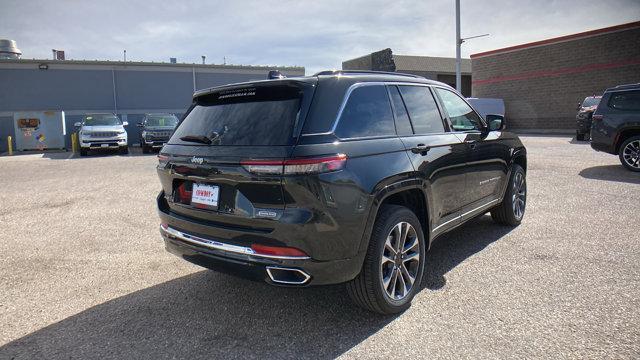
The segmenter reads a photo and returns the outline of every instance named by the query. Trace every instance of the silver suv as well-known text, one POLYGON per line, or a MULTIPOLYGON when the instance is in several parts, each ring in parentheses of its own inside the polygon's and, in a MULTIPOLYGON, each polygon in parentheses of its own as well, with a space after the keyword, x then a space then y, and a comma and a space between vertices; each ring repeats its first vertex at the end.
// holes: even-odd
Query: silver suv
POLYGON ((100 114, 87 114, 82 121, 74 124, 78 130, 80 150, 80 156, 86 156, 90 150, 118 150, 120 154, 128 154, 128 140, 127 133, 124 127, 128 125, 127 121, 123 122, 114 114, 102 113, 100 114))

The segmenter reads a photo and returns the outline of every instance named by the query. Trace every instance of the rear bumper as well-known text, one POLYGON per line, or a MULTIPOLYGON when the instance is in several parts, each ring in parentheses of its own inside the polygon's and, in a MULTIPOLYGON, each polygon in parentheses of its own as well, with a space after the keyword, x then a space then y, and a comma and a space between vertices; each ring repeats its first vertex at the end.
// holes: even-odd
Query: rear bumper
POLYGON ((616 154, 615 144, 614 143, 611 136, 605 135, 600 131, 595 128, 591 132, 591 146, 594 150, 608 153, 612 154, 616 154))
POLYGON ((159 206, 158 211, 162 225, 160 231, 165 243, 166 250, 192 263, 224 273, 281 286, 301 286, 334 284, 341 283, 351 280, 359 273, 362 263, 362 259, 357 258, 325 261, 319 261, 309 257, 298 257, 272 256, 257 254, 249 246, 225 243, 221 240, 203 236, 194 231, 188 230, 198 228, 196 224, 159 206))

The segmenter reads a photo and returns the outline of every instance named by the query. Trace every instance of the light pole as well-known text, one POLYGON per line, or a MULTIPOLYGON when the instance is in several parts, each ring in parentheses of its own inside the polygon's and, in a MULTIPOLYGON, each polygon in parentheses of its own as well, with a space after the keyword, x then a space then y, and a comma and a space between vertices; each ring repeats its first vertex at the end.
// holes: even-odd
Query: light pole
POLYGON ((460 94, 461 90, 461 45, 462 43, 460 27, 460 0, 455 1, 456 25, 456 89, 460 94))
POLYGON ((456 24, 456 90, 461 94, 461 46, 466 40, 481 37, 488 36, 491 34, 485 34, 473 36, 465 38, 461 38, 460 23, 460 0, 455 0, 456 24))

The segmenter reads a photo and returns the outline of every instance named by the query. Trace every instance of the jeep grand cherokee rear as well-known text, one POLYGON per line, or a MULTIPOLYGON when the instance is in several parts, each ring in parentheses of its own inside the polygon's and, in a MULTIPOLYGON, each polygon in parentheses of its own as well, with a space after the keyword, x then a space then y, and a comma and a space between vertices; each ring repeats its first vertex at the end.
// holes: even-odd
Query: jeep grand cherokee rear
POLYGON ((503 131, 503 117, 493 117, 490 129, 465 100, 447 85, 416 77, 391 74, 320 73, 316 76, 243 83, 196 92, 192 106, 159 156, 158 171, 163 189, 157 198, 163 236, 168 250, 184 259, 209 268, 285 286, 299 286, 346 283, 350 296, 361 306, 380 313, 393 313, 406 309, 419 289, 427 250, 435 237, 489 210, 498 222, 517 226, 523 217, 526 197, 526 151, 515 135, 503 131))

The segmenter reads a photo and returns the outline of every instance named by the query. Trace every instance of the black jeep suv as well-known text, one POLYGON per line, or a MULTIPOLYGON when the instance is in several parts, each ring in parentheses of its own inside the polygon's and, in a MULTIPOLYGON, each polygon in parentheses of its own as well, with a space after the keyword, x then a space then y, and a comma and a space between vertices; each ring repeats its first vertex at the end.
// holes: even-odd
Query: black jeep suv
POLYGON ((159 113, 157 114, 145 114, 144 119, 137 125, 141 130, 139 141, 142 148, 143 153, 148 153, 153 149, 160 149, 169 140, 178 122, 178 118, 173 114, 159 113))
POLYGON ((436 237, 488 211, 498 223, 516 226, 523 218, 526 200, 526 150, 516 135, 503 131, 503 117, 491 116, 489 126, 451 86, 409 75, 383 72, 322 72, 313 76, 261 81, 229 85, 196 92, 192 105, 159 155, 158 172, 163 189, 157 198, 161 227, 167 250, 189 261, 216 270, 258 279, 275 285, 298 286, 346 283, 348 292, 358 305, 379 313, 394 313, 406 309, 418 291, 425 266, 425 254, 436 237))
POLYGON ((591 132, 591 147, 596 150, 618 155, 623 166, 632 171, 640 172, 640 83, 636 84, 622 85, 606 90, 597 108, 592 117, 593 121, 591 132))

